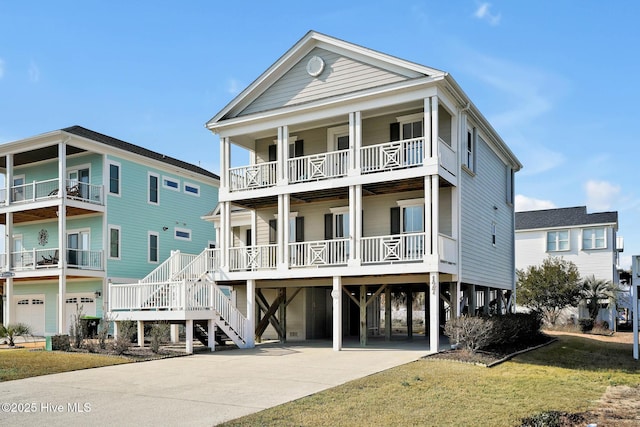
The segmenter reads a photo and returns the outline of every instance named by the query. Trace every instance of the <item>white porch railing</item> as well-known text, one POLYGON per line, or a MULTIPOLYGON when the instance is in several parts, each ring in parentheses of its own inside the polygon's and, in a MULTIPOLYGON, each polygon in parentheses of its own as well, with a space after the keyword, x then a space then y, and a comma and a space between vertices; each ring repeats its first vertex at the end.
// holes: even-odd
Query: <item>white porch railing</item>
POLYGON ((230 191, 236 191, 261 188, 273 186, 276 184, 277 178, 277 162, 266 162, 253 165, 233 168, 229 168, 229 185, 230 191))
POLYGON ((349 167, 349 150, 342 150, 338 151, 310 155, 288 159, 288 178, 290 183, 313 181, 344 176, 347 175, 349 167))
MULTIPOLYGON (((57 268, 59 265, 59 250, 54 248, 47 249, 36 249, 13 252, 10 255, 10 268, 19 271, 32 270, 46 268, 57 268)), ((103 251, 99 251, 72 249, 67 249, 67 267, 71 268, 93 270, 103 270, 103 251)))
POLYGON ((439 234, 438 239, 438 250, 440 261, 455 265, 458 260, 458 253, 457 240, 449 236, 443 234, 439 234))
POLYGON ((439 164, 453 175, 456 176, 457 165, 457 161, 456 152, 446 142, 439 138, 439 164))
POLYGON ((349 239, 335 239, 331 240, 289 243, 289 265, 292 267, 311 267, 337 265, 343 265, 347 264, 349 257, 349 239))
POLYGON ((363 264, 398 262, 415 261, 422 261, 425 251, 425 233, 410 233, 406 234, 369 237, 363 237, 361 241, 361 255, 363 264))
POLYGON ((361 158, 361 167, 362 173, 370 173, 390 170, 401 169, 422 165, 423 161, 425 146, 425 141, 423 137, 362 147, 360 152, 361 158))
MULTIPOLYGON (((11 203, 26 203, 58 197, 59 189, 59 180, 56 178, 42 181, 34 181, 27 184, 12 186, 10 194, 11 196, 11 203)), ((96 185, 80 182, 76 180, 66 180, 66 196, 70 198, 96 204, 102 205, 104 202, 103 192, 105 188, 101 185, 96 185)), ((0 199, 6 201, 6 190, 2 190, 0 199)))
POLYGON ((232 302, 222 291, 219 287, 214 284, 209 284, 211 287, 213 307, 216 309, 220 317, 246 342, 247 337, 251 336, 253 332, 249 326, 248 320, 242 314, 232 303, 232 302))
POLYGON ((169 276, 173 279, 178 280, 198 280, 208 273, 216 270, 220 265, 220 249, 206 249, 198 255, 190 255, 187 257, 182 254, 182 260, 192 259, 186 265, 176 273, 169 276))
POLYGON ((174 281, 170 282, 126 284, 111 284, 109 287, 109 305, 111 311, 125 311, 151 309, 160 310, 187 310, 186 285, 186 281, 174 281))
POLYGON ((235 247, 229 248, 229 267, 230 271, 243 271, 250 270, 252 271, 264 269, 275 269, 277 261, 277 244, 272 244, 268 245, 251 246, 235 247))
POLYGON ((141 283, 159 283, 174 280, 174 276, 181 271, 198 256, 196 255, 182 253, 179 251, 173 251, 170 257, 168 258, 145 277, 138 282, 141 283))

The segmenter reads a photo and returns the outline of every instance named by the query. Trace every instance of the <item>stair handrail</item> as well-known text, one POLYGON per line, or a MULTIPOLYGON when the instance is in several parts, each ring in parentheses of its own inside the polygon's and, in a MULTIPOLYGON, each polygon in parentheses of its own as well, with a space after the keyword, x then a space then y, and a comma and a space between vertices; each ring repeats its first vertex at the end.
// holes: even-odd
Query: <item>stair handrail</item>
POLYGON ((173 276, 173 278, 183 280, 196 281, 200 280, 208 273, 216 270, 219 266, 219 249, 204 249, 200 254, 193 256, 192 260, 173 276))

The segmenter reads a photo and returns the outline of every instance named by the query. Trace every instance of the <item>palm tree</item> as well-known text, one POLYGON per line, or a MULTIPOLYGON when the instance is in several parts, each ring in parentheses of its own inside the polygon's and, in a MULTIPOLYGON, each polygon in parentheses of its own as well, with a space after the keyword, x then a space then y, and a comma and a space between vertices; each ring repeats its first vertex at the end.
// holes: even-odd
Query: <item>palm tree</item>
POLYGON ((17 323, 13 324, 10 324, 6 326, 0 324, 0 337, 4 337, 8 338, 9 342, 9 347, 15 347, 15 343, 14 340, 16 336, 25 336, 31 334, 31 330, 30 326, 22 323, 17 323))
POLYGON ((595 322, 597 318, 602 301, 605 300, 609 303, 615 303, 618 294, 620 290, 617 285, 608 280, 598 279, 593 275, 587 277, 583 280, 581 285, 582 295, 582 300, 587 306, 591 320, 595 322))

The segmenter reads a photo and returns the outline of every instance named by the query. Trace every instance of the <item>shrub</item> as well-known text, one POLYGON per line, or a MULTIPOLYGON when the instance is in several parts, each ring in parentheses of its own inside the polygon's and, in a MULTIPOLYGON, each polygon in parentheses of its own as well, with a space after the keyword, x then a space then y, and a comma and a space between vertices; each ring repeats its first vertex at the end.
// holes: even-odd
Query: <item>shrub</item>
POLYGON ((586 333, 592 330, 594 326, 594 322, 592 319, 588 318, 583 318, 578 321, 580 329, 582 333, 586 333))
POLYGON ((107 348, 107 339, 109 335, 109 331, 111 324, 113 321, 108 315, 107 313, 104 313, 102 319, 100 319, 97 336, 99 348, 103 350, 107 348))
POLYGON ((131 345, 131 341, 136 329, 136 323, 130 320, 126 320, 118 323, 118 334, 113 344, 113 348, 116 353, 120 355, 127 351, 131 345))
POLYGON ((70 339, 69 335, 53 335, 51 338, 52 350, 69 351, 71 350, 70 339))
POLYGON ((463 348, 472 352, 485 348, 492 347, 506 346, 517 343, 532 343, 539 337, 542 324, 542 316, 537 313, 515 313, 513 314, 499 315, 488 317, 472 317, 464 316, 451 319, 446 323, 444 333, 450 338, 451 342, 456 342, 463 348))
POLYGON ((170 328, 169 329, 169 324, 163 323, 156 323, 151 326, 150 333, 151 340, 150 342, 150 346, 153 353, 158 353, 159 351, 160 344, 165 341, 168 337, 170 328))
POLYGON ((85 327, 82 322, 83 310, 83 306, 76 304, 76 313, 72 317, 72 321, 69 332, 71 337, 73 338, 74 346, 77 350, 83 347, 84 341, 86 334, 85 327))
POLYGON ((445 325, 444 333, 450 338, 451 342, 457 343, 463 348, 472 352, 476 351, 491 344, 493 340, 493 325, 487 318, 463 316, 450 319, 445 325))

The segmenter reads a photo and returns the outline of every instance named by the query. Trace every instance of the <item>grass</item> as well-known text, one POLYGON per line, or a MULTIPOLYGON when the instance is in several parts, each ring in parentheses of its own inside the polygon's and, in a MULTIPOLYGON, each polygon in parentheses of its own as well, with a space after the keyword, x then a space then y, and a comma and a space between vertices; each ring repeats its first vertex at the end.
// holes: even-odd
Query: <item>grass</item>
POLYGON ((7 381, 37 376, 76 370, 128 363, 132 360, 120 357, 106 356, 91 354, 59 352, 33 351, 25 349, 0 350, 0 381, 7 381))
POLYGON ((486 426, 518 426, 521 419, 543 411, 554 410, 573 413, 594 409, 597 401, 610 386, 623 385, 637 387, 640 383, 640 364, 631 358, 631 345, 601 342, 575 336, 560 336, 558 342, 515 358, 510 361, 490 369, 469 364, 427 358, 348 383, 338 387, 226 423, 225 426, 291 426, 295 425, 318 426, 404 425, 437 426, 479 425, 486 426))

